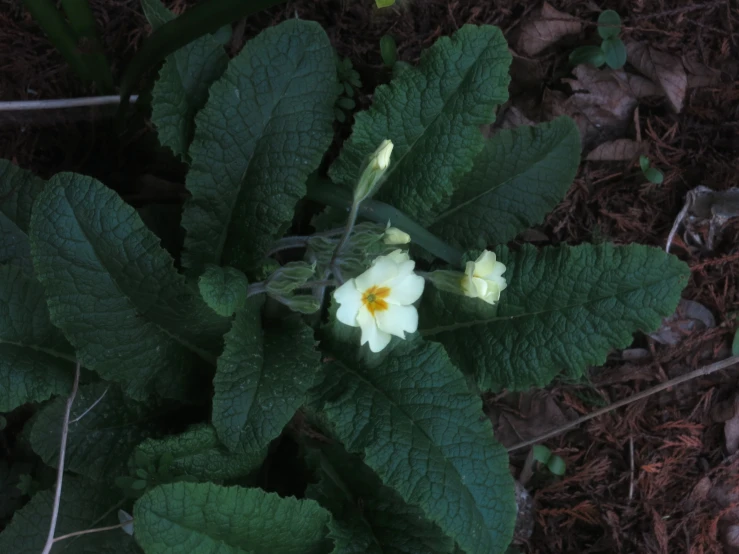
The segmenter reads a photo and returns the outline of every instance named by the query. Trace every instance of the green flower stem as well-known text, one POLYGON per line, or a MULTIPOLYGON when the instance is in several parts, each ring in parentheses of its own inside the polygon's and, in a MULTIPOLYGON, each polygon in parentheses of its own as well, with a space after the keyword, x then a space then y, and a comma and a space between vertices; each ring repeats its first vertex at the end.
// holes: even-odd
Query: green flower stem
POLYGON ((83 79, 92 79, 91 71, 78 48, 77 37, 71 26, 64 19, 51 0, 24 0, 24 4, 33 18, 41 28, 54 46, 62 55, 76 73, 83 79))
MULTIPOLYGON (((462 253, 432 234, 399 210, 385 203, 370 199, 362 202, 358 209, 358 215, 382 224, 391 221, 392 225, 409 234, 413 243, 418 245, 437 257, 456 267, 460 267, 462 263, 462 253)), ((308 189, 308 198, 321 203, 341 209, 349 209, 352 204, 352 193, 324 180, 309 184, 308 189)))
POLYGON ((346 226, 342 235, 333 253, 329 266, 336 277, 342 284, 344 281, 337 263, 338 258, 342 250, 350 236, 356 221, 362 200, 354 199, 352 202, 346 226))
MULTIPOLYGON (((305 289, 309 288, 333 286, 337 284, 334 279, 321 279, 323 280, 308 281, 302 285, 295 288, 297 289, 305 289)), ((268 292, 267 291, 266 286, 266 281, 249 284, 247 292, 247 298, 268 292)))
POLYGON ((318 237, 332 237, 341 235, 345 230, 344 228, 340 228, 316 233, 312 235, 303 235, 283 237, 276 242, 266 255, 270 256, 278 252, 284 250, 306 247, 311 239, 318 237))
POLYGON ((205 0, 192 7, 173 20, 166 23, 153 32, 143 43, 127 67, 121 83, 121 101, 119 109, 119 117, 125 112, 132 91, 144 73, 155 66, 167 56, 205 34, 212 33, 227 24, 282 2, 284 0, 205 0))

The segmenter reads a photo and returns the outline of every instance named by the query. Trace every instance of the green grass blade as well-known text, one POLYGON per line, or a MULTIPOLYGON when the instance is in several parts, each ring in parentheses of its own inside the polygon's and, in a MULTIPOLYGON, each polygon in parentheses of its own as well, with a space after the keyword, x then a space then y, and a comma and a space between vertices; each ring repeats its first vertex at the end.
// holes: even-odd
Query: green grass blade
POLYGON ((83 79, 88 80, 92 78, 90 70, 78 48, 77 37, 71 26, 66 22, 51 0, 23 0, 26 7, 34 19, 76 73, 83 79))
POLYGON ((62 0, 61 5, 67 16, 69 24, 78 40, 80 54, 89 69, 91 76, 98 84, 104 92, 110 92, 114 86, 110 67, 104 53, 97 29, 97 25, 87 0, 62 0))
POLYGON ((188 43, 208 33, 213 33, 223 26, 246 16, 268 8, 284 0, 206 0, 191 8, 172 21, 166 23, 160 27, 146 39, 128 66, 121 82, 121 100, 119 113, 123 113, 127 106, 129 97, 142 75, 157 64, 167 56, 188 43))

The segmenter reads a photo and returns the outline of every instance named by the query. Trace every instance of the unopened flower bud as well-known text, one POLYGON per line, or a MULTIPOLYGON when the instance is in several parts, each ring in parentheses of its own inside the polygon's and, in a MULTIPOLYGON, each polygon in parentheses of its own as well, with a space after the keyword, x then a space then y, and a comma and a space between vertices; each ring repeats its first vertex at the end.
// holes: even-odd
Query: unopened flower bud
POLYGON ((407 244, 412 240, 409 234, 397 228, 393 227, 388 227, 385 232, 383 236, 383 240, 384 244, 389 245, 400 245, 407 244))
POLYGON ((355 189, 354 198, 355 202, 360 202, 375 193, 385 172, 389 166, 393 147, 392 141, 386 139, 380 145, 376 151, 369 157, 366 165, 363 170, 355 189))

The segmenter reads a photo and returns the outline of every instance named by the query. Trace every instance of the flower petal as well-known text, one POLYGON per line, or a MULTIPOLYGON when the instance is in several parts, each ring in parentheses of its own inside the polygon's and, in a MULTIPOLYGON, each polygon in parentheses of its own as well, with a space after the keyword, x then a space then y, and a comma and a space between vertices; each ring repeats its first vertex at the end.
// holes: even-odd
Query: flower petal
POLYGON ((336 316, 339 321, 347 325, 354 327, 360 326, 356 319, 362 305, 362 294, 356 287, 354 279, 350 279, 334 291, 334 298, 340 305, 337 311, 336 316))
POLYGON ((386 299, 388 303, 401 306, 411 305, 420 298, 424 290, 425 284, 424 278, 418 275, 412 273, 405 276, 397 277, 386 284, 390 289, 390 293, 386 299))
POLYGON ((410 258, 407 252, 401 249, 397 249, 392 252, 384 256, 379 257, 378 260, 381 258, 387 258, 391 260, 397 264, 401 264, 404 262, 410 261, 410 258))
POLYGON ((370 268, 359 276, 355 278, 356 287, 361 293, 373 286, 379 286, 395 278, 398 274, 398 264, 386 256, 380 256, 375 260, 370 268))
POLYGON ((377 324, 379 330, 404 339, 406 332, 411 333, 415 332, 418 327, 418 313, 415 307, 411 306, 401 306, 393 305, 388 310, 376 313, 375 317, 377 324))
POLYGON ((385 348, 389 343, 391 339, 391 335, 379 329, 373 316, 366 310, 360 310, 357 320, 361 328, 361 346, 369 342, 369 347, 372 352, 379 352, 385 348))
POLYGON ((496 257, 495 253, 487 250, 485 250, 475 262, 474 274, 478 277, 484 277, 490 274, 494 271, 496 262, 496 257))
POLYGON ((488 291, 488 282, 483 279, 476 277, 472 279, 472 283, 475 289, 476 297, 483 298, 487 295, 488 291))

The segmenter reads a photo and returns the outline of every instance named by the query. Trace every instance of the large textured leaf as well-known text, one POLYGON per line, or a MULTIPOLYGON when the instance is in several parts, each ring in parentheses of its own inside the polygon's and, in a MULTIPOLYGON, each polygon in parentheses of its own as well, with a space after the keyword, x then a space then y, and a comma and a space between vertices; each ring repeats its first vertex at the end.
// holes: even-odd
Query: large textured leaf
POLYGON ((553 121, 532 127, 522 126, 512 130, 502 130, 489 139, 476 159, 472 170, 462 180, 449 205, 435 219, 429 230, 455 245, 464 249, 506 243, 534 224, 538 224, 563 199, 573 180, 580 161, 580 139, 577 127, 571 119, 563 117, 553 121))
MULTIPOLYGON (((204 35, 181 48, 166 58, 152 91, 152 121, 157 128, 160 143, 171 148, 176 155, 185 157, 194 131, 194 116, 206 104, 209 86, 221 76, 227 66, 228 58, 221 44, 211 35, 204 35)), ((154 29, 176 17, 158 0, 142 0, 142 7, 147 18, 154 29)))
POLYGON ((235 268, 210 265, 205 268, 204 273, 199 277, 198 284, 201 295, 207 304, 220 315, 227 316, 233 315, 235 311, 244 307, 246 303, 248 292, 248 281, 244 274, 235 268))
POLYGON ((196 117, 196 132, 190 151, 192 166, 186 182, 192 197, 185 205, 182 222, 187 232, 183 262, 200 273, 204 264, 231 265, 246 272, 255 268, 275 239, 292 219, 296 202, 306 194, 305 182, 309 174, 317 168, 332 139, 333 106, 336 94, 336 71, 333 51, 325 33, 317 23, 292 19, 264 31, 247 43, 241 53, 230 62, 224 75, 211 87, 208 101, 196 117))
MULTIPOLYGON (((137 444, 152 434, 154 428, 151 421, 155 408, 126 399, 118 386, 103 382, 80 386, 71 412, 65 466, 67 470, 81 474, 95 480, 110 479, 125 473, 126 461, 137 444)), ((66 402, 66 397, 59 397, 43 408, 34 419, 30 431, 31 446, 46 464, 57 468, 62 423, 66 402)))
POLYGON ((30 223, 33 203, 44 187, 45 181, 14 165, 8 160, 0 159, 0 264, 5 264, 11 262, 28 270, 32 269, 28 231, 30 223))
POLYGON ((212 421, 222 442, 234 451, 245 453, 259 453, 279 434, 306 399, 306 393, 313 384, 319 361, 319 354, 315 347, 312 329, 297 319, 288 321, 277 328, 261 331, 261 311, 251 302, 248 309, 238 312, 232 328, 226 337, 224 353, 219 359, 215 378, 212 421))
POLYGON ((584 244, 579 246, 549 247, 539 250, 527 245, 517 254, 501 247, 498 255, 507 268, 505 275, 508 285, 496 307, 492 308, 479 301, 430 290, 425 297, 421 312, 420 332, 424 336, 443 343, 453 361, 464 371, 474 377, 481 389, 524 389, 530 386, 545 386, 562 370, 573 376, 580 376, 586 367, 604 363, 609 349, 629 346, 634 331, 650 331, 659 326, 662 318, 673 313, 689 275, 687 265, 658 249, 641 245, 617 246, 606 244, 596 246, 584 244))
POLYGON ((364 159, 377 148, 384 139, 392 139, 394 146, 391 163, 378 197, 412 216, 421 224, 429 224, 437 212, 447 204, 460 178, 472 168, 474 159, 483 147, 484 141, 479 126, 494 121, 494 108, 506 100, 509 80, 508 69, 511 59, 506 42, 500 30, 494 27, 465 25, 451 37, 440 38, 422 57, 419 67, 406 70, 389 84, 376 88, 371 109, 356 115, 352 134, 329 173, 333 180, 348 187, 355 186, 364 159))
POLYGON ((38 402, 48 399, 51 395, 68 393, 71 389, 74 366, 74 352, 59 330, 51 324, 42 288, 38 282, 18 266, 0 266, 0 412, 10 411, 27 402, 38 402))
POLYGON ((195 368, 201 362, 198 357, 214 362, 230 323, 210 310, 197 293, 175 269, 170 255, 160 247, 158 238, 147 229, 135 211, 110 190, 94 179, 64 172, 52 178, 39 198, 31 222, 32 251, 36 273, 45 290, 52 322, 61 329, 75 347, 81 362, 107 379, 121 383, 131 397, 142 399, 155 391, 164 396, 187 399, 192 386, 195 368))
POLYGON ((170 554, 174 552, 197 554, 312 554, 326 551, 326 525, 330 515, 314 501, 285 498, 257 489, 219 486, 212 484, 175 483, 158 487, 148 492, 135 503, 134 514, 136 539, 147 554, 170 554))
MULTIPOLYGON (((114 525, 118 523, 115 507, 120 499, 116 496, 115 492, 79 477, 66 475, 64 481, 55 536, 59 536, 96 527, 114 525)), ((36 494, 26 506, 15 513, 10 525, 0 534, 0 552, 11 554, 39 554, 43 550, 50 524, 54 491, 46 490, 36 494)), ((120 528, 112 531, 89 534, 55 543, 50 554, 141 554, 140 550, 133 538, 127 535, 120 528)))
POLYGON ((329 524, 330 536, 335 542, 334 554, 432 554, 453 552, 454 542, 443 534, 438 527, 426 519, 422 509, 407 504, 391 489, 383 485, 379 478, 357 457, 349 455, 337 444, 330 445, 322 444, 319 451, 312 452, 311 458, 315 466, 318 482, 308 487, 307 496, 316 500, 333 514, 333 519, 329 524))
MULTIPOLYGON (((266 454, 266 450, 260 454, 235 454, 229 451, 221 444, 213 427, 203 424, 193 426, 181 434, 168 436, 162 439, 148 439, 134 449, 154 461, 159 460, 164 454, 170 454, 173 460, 169 470, 174 475, 187 475, 201 481, 222 481, 248 474, 260 466, 266 454)), ((129 468, 136 469, 135 453, 129 461, 129 468)))
POLYGON ((511 539, 516 515, 515 499, 506 451, 495 441, 489 421, 482 419, 481 399, 469 392, 464 377, 451 363, 440 344, 429 343, 396 343, 395 350, 384 356, 372 356, 361 362, 356 361, 357 345, 352 345, 331 353, 338 361, 324 364, 324 381, 316 388, 323 393, 323 410, 336 437, 343 442, 349 452, 360 454, 385 484, 393 489, 409 504, 417 506, 468 554, 487 554, 504 552, 511 539))

